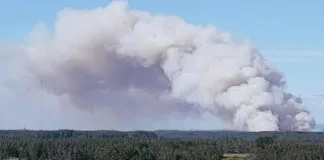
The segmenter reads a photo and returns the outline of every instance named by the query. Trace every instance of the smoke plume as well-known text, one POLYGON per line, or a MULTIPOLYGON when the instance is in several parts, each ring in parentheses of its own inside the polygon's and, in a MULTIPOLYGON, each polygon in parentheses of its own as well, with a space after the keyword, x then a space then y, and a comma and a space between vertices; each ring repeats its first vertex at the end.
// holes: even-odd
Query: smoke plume
POLYGON ((27 43, 23 48, 26 58, 26 64, 30 73, 40 82, 38 87, 58 97, 65 97, 73 106, 83 110, 95 111, 103 108, 107 112, 112 113, 121 120, 135 120, 141 117, 163 118, 167 115, 178 114, 189 116, 196 116, 208 112, 230 124, 238 130, 257 131, 277 131, 296 130, 303 131, 312 130, 315 125, 314 119, 304 107, 300 98, 284 92, 285 82, 283 78, 283 74, 270 65, 254 47, 248 43, 241 43, 233 41, 229 35, 218 32, 213 26, 201 26, 190 24, 175 16, 154 15, 147 12, 129 9, 126 1, 114 1, 106 7, 86 10, 65 9, 59 12, 54 28, 49 29, 44 25, 39 25, 30 33, 27 43))

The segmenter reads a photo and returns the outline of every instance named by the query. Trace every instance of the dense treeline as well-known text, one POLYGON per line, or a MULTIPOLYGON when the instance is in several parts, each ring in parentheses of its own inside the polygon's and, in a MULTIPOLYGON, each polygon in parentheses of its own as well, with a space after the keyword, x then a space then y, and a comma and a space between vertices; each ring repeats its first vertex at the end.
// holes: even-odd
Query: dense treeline
POLYGON ((307 143, 285 142, 277 142, 272 144, 271 144, 262 149, 259 148, 255 154, 259 159, 266 160, 318 160, 324 160, 324 145, 322 144, 307 143))
POLYGON ((122 138, 126 137, 145 138, 155 138, 160 137, 169 138, 192 139, 206 139, 229 140, 234 140, 238 139, 242 140, 253 141, 260 137, 275 136, 277 140, 286 140, 308 142, 319 142, 324 143, 324 132, 246 132, 224 131, 176 131, 171 130, 151 131, 133 131, 129 132, 113 131, 86 131, 64 130, 46 131, 20 130, 0 130, 0 138, 10 138, 14 139, 21 138, 40 138, 47 139, 84 138, 122 138))
POLYGON ((201 160, 205 159, 218 160, 222 158, 223 152, 217 142, 199 141, 184 141, 178 140, 156 139, 112 138, 114 139, 87 139, 79 140, 75 139, 71 140, 12 140, 14 139, 6 140, 2 140, 0 144, 1 148, 0 154, 1 158, 16 157, 23 159, 29 159, 34 160, 38 159, 49 160, 47 159, 56 160, 126 160, 130 159, 137 160, 141 159, 146 160, 163 159, 167 160, 172 159, 184 159, 201 160))
MULTIPOLYGON (((298 140, 294 137, 282 138, 287 136, 279 136, 283 133, 272 133, 268 132, 260 133, 250 133, 230 132, 216 132, 213 139, 207 139, 213 136, 202 138, 198 138, 201 136, 194 137, 198 132, 186 132, 172 131, 176 134, 172 137, 170 131, 145 132, 145 131, 128 132, 106 131, 89 132, 81 131, 62 130, 60 131, 45 131, 41 132, 33 131, 0 131, 0 158, 5 159, 12 157, 29 160, 43 159, 60 160, 64 159, 69 160, 156 160, 219 160, 223 159, 224 153, 242 153, 249 154, 248 159, 273 160, 275 159, 282 160, 319 160, 324 159, 324 144, 319 141, 316 143, 310 142, 321 138, 322 133, 295 133, 291 132, 290 136, 301 137, 302 140, 298 140), (227 138, 216 138, 221 133, 222 137, 224 133, 229 133, 227 138), (232 134, 238 134, 237 138, 233 137, 232 134), (183 138, 181 138, 179 133, 183 133, 183 138), (310 135, 316 135, 313 139, 310 135), (186 136, 192 137, 188 140, 186 136), (241 137, 247 137, 246 139, 241 137)), ((199 132, 206 135, 211 133, 199 132)))

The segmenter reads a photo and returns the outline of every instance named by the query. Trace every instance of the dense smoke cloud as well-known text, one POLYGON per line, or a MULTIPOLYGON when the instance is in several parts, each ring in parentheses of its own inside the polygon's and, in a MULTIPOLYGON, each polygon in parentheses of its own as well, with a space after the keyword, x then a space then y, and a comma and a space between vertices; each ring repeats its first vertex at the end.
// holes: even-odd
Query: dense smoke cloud
POLYGON ((94 111, 104 108, 107 112, 112 113, 121 120, 135 120, 141 117, 163 118, 167 115, 177 114, 188 116, 195 116, 208 112, 220 118, 225 122, 234 126, 237 130, 260 131, 269 130, 273 131, 282 130, 312 130, 315 124, 314 120, 304 107, 300 99, 283 91, 285 84, 282 73, 271 66, 254 47, 247 43, 238 43, 233 41, 229 35, 220 33, 212 26, 205 27, 189 24, 177 17, 161 15, 153 15, 147 12, 129 9, 127 3, 123 1, 116 1, 103 8, 87 10, 64 9, 59 13, 53 31, 42 25, 37 26, 29 36, 28 41, 24 48, 28 70, 41 83, 37 86, 59 97, 67 98, 73 106, 86 110, 94 111))

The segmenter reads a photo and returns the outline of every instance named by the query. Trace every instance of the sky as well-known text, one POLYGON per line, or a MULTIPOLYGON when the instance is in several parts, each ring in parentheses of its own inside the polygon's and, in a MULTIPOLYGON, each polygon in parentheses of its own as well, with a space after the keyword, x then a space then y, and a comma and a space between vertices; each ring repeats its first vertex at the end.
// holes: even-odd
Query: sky
MULTIPOLYGON (((312 97, 315 94, 324 94, 324 88, 322 84, 324 77, 321 70, 324 66, 324 42, 323 38, 324 32, 324 21, 320 19, 324 16, 324 11, 322 8, 324 1, 314 0, 308 2, 288 0, 257 1, 247 0, 242 3, 232 0, 225 1, 221 0, 179 0, 175 1, 167 0, 162 1, 142 0, 130 0, 130 5, 132 8, 149 11, 155 13, 179 16, 190 23, 205 25, 215 25, 217 29, 231 34, 234 39, 241 40, 249 40, 268 59, 279 69, 284 72, 287 82, 287 90, 303 97, 305 103, 314 116, 318 123, 324 123, 324 117, 321 115, 324 111, 324 104, 320 103, 320 99, 312 97)), ((0 42, 24 42, 26 37, 36 24, 40 22, 53 26, 55 21, 57 12, 64 8, 91 8, 108 5, 109 1, 105 0, 63 0, 49 1, 31 0, 27 1, 9 0, 0 0, 0 42)), ((11 93, 15 95, 9 95, 8 92, 0 92, 1 116, 0 128, 23 127, 37 128, 41 123, 45 123, 49 126, 54 126, 63 123, 69 123, 63 118, 55 118, 54 109, 49 109, 42 112, 42 116, 47 122, 40 122, 39 112, 39 106, 47 104, 51 102, 54 106, 55 98, 40 92, 28 92, 21 90, 21 93, 11 93), (12 120, 13 115, 22 118, 19 120, 12 120)), ((197 124, 197 126, 204 128, 215 125, 207 119, 202 123, 199 121, 185 120, 197 124)), ((12 63, 1 58, 0 69, 0 73, 6 71, 6 65, 12 63)), ((181 125, 181 122, 172 122, 164 125, 181 125)), ((5 84, 7 77, 0 77, 5 84)), ((222 124, 217 123, 218 127, 223 128, 222 124)))

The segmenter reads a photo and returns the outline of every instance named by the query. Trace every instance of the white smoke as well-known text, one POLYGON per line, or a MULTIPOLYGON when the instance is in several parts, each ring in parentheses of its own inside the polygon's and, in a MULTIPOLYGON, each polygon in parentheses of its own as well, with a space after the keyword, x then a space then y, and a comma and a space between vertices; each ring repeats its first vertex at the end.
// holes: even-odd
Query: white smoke
POLYGON ((28 69, 47 91, 59 97, 66 97, 75 106, 82 109, 96 110, 104 107, 108 112, 113 113, 121 120, 135 120, 139 117, 148 117, 159 118, 176 113, 185 113, 189 116, 200 114, 206 110, 239 130, 257 131, 300 130, 312 130, 316 122, 304 107, 300 99, 283 91, 285 83, 282 74, 274 68, 248 43, 241 43, 235 42, 226 34, 219 33, 213 26, 206 27, 189 24, 176 16, 154 15, 147 12, 129 9, 126 1, 114 1, 106 7, 86 10, 65 9, 59 13, 55 26, 51 32, 45 25, 38 25, 30 35, 27 43, 24 47, 28 69))

